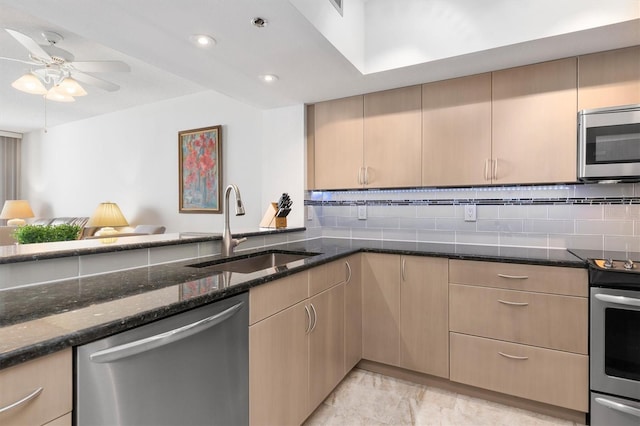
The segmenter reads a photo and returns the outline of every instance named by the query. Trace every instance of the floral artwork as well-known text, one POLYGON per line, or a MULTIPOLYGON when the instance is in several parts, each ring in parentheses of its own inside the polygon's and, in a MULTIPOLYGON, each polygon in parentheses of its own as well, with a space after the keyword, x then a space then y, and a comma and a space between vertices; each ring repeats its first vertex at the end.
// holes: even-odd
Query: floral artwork
POLYGON ((179 211, 185 213, 221 213, 221 147, 221 125, 213 127, 189 130, 179 132, 179 211))

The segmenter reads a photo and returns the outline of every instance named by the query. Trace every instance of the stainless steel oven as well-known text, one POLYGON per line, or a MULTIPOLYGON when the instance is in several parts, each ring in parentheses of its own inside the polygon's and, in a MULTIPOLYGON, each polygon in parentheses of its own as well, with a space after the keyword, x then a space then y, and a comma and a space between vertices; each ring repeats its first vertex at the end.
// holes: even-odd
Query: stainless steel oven
POLYGON ((596 426, 603 425, 640 425, 640 272, 633 261, 605 260, 591 260, 590 265, 590 356, 591 424, 596 426))

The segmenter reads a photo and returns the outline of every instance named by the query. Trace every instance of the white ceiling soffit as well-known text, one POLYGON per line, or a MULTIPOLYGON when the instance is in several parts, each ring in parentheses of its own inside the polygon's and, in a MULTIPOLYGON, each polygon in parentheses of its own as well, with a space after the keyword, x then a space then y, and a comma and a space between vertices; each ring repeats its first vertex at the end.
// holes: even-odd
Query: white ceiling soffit
POLYGON ((484 0, 344 0, 342 15, 337 12, 331 0, 289 0, 363 75, 421 64, 536 40, 546 39, 619 24, 640 18, 640 1, 636 0, 484 0))
MULTIPOLYGON (((43 30, 58 32, 65 37, 59 46, 73 53, 77 61, 102 60, 121 60, 131 65, 132 73, 108 73, 96 75, 122 86, 117 93, 86 87, 90 94, 71 104, 47 102, 47 119, 50 126, 202 91, 213 90, 262 109, 307 103, 422 83, 592 52, 640 44, 640 0, 344 0, 342 17, 329 0, 55 0, 0 0, 0 28, 12 28, 37 39, 43 30), (188 39, 193 33, 205 33, 216 39, 216 45, 206 50, 197 48, 188 39), (257 29, 249 23, 256 15, 266 19, 269 25, 257 29), (273 84, 265 84, 257 76, 273 73, 280 78, 273 84)), ((44 128, 43 98, 16 91, 9 84, 27 70, 24 64, 0 60, 0 130, 21 132, 44 128)), ((27 59, 26 50, 4 31, 0 31, 0 55, 27 59)))

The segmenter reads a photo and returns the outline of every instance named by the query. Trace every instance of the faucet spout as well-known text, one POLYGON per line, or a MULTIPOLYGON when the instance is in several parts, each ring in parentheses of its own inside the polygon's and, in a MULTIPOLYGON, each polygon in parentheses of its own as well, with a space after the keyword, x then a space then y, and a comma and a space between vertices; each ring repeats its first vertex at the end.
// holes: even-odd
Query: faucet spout
POLYGON ((231 191, 234 192, 236 201, 235 206, 235 212, 236 216, 241 216, 245 214, 245 210, 238 187, 234 184, 229 184, 225 189, 223 210, 224 208, 224 226, 222 240, 221 254, 224 256, 228 256, 233 254, 234 248, 242 242, 246 240, 246 238, 238 239, 233 239, 231 235, 229 213, 229 199, 231 191))

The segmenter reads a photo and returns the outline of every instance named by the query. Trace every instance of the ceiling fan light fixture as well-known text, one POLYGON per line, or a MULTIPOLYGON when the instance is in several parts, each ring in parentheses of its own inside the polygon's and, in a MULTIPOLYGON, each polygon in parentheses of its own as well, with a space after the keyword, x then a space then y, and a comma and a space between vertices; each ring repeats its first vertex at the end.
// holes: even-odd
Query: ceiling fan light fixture
POLYGON ((49 90, 45 96, 47 100, 59 102, 75 102, 75 98, 64 91, 64 89, 61 89, 60 86, 55 86, 49 90))
POLYGON ((65 77, 62 81, 57 87, 59 91, 60 90, 64 91, 68 95, 76 97, 77 96, 84 96, 88 94, 83 87, 74 79, 70 77, 65 77))
POLYGON ((11 86, 18 90, 31 94, 43 95, 47 94, 48 91, 39 78, 31 73, 27 73, 12 83, 11 86))

